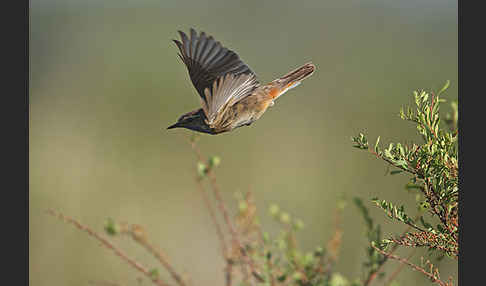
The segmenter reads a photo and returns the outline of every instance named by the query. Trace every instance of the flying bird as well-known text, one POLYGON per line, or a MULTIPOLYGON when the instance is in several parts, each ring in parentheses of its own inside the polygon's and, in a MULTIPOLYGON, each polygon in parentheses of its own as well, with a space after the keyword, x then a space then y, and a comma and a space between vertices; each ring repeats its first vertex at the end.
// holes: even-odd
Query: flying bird
POLYGON ((199 132, 211 134, 218 134, 231 131, 242 126, 248 126, 261 117, 268 107, 273 106, 276 99, 290 89, 295 87, 314 72, 316 66, 311 63, 307 63, 300 67, 269 83, 263 85, 259 83, 254 72, 243 62, 235 52, 224 47, 203 31, 198 35, 195 30, 191 28, 189 37, 184 32, 178 31, 182 40, 173 40, 180 52, 179 56, 187 68, 190 78, 200 97, 202 107, 182 115, 175 123, 166 129, 179 128, 185 128, 199 132))

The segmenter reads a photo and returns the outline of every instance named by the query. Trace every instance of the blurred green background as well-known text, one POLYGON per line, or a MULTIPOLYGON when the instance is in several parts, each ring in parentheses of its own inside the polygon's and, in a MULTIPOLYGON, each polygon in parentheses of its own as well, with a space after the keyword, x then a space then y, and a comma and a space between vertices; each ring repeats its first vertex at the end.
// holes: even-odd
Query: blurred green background
MULTIPOLYGON (((177 30, 187 31, 191 27, 207 32, 227 47, 237 52, 263 82, 270 81, 309 61, 317 66, 316 72, 299 87, 288 92, 255 124, 218 136, 202 135, 199 142, 204 155, 219 155, 222 159, 217 175, 225 200, 236 209, 234 192, 253 191, 264 227, 274 231, 275 225, 267 214, 268 206, 274 202, 307 225, 299 236, 302 247, 308 250, 326 243, 332 234, 334 209, 340 196, 364 198, 378 223, 382 223, 385 236, 400 233, 405 227, 390 222, 368 199, 375 196, 406 205, 413 215, 414 197, 402 188, 408 180, 407 175, 385 176, 386 164, 352 147, 351 137, 364 130, 372 141, 380 134, 382 145, 411 138, 420 141, 413 125, 398 119, 399 106, 412 104, 412 90, 420 88, 439 89, 448 78, 452 84, 446 95, 447 100, 457 98, 458 66, 457 1, 433 0, 388 1, 384 0, 279 1, 203 1, 107 0, 103 1, 45 0, 31 2, 30 67, 30 154, 29 265, 31 285, 88 285, 88 281, 107 280, 127 285, 137 285, 136 278, 141 275, 86 234, 43 213, 48 207, 60 210, 101 232, 106 218, 141 224, 147 228, 152 241, 166 252, 177 269, 190 275, 195 285, 223 285, 223 263, 214 229, 192 178, 196 162, 187 140, 190 132, 182 129, 166 130, 181 114, 199 107, 199 99, 171 40, 178 37, 177 30)), ((336 270, 349 278, 361 278, 366 246, 363 221, 356 208, 350 202, 343 215, 343 246, 336 270)), ((156 261, 138 246, 123 238, 114 242, 132 256, 150 267, 157 266, 156 261)), ((407 268, 397 277, 401 285, 430 285, 424 276, 407 268)), ((446 259, 439 264, 443 279, 452 274, 457 282, 457 264, 446 259)), ((399 265, 392 261, 386 268, 390 272, 399 265)), ((397 254, 406 256, 410 250, 404 249, 397 254)), ((145 277, 142 286, 151 284, 145 277)), ((412 261, 419 262, 420 252, 412 261)))

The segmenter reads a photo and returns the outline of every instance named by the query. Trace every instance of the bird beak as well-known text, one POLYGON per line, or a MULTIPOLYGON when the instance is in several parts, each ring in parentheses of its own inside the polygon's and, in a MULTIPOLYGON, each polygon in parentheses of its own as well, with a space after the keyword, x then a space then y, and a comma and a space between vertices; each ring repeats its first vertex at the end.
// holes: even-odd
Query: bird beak
POLYGON ((167 129, 171 129, 179 127, 179 124, 178 126, 179 123, 176 123, 168 127, 167 128, 167 129))

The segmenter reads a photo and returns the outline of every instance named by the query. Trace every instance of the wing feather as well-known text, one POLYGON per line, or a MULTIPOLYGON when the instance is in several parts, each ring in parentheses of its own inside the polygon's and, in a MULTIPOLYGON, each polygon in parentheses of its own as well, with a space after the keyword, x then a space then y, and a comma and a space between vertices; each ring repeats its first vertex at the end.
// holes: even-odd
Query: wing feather
POLYGON ((212 87, 212 92, 207 87, 204 93, 205 97, 202 101, 203 110, 206 117, 206 122, 210 127, 214 127, 220 125, 227 107, 231 106, 252 93, 258 84, 254 75, 252 74, 246 74, 236 75, 229 73, 214 81, 212 87))
POLYGON ((221 78, 228 74, 235 76, 246 74, 253 76, 256 83, 256 76, 245 63, 242 62, 236 53, 222 46, 220 42, 215 41, 213 37, 207 35, 202 31, 199 36, 191 27, 189 35, 179 30, 178 32, 182 41, 174 40, 180 52, 179 56, 187 67, 189 75, 193 84, 198 92, 203 101, 206 101, 205 89, 209 89, 209 93, 213 93, 214 83, 217 79, 221 78))

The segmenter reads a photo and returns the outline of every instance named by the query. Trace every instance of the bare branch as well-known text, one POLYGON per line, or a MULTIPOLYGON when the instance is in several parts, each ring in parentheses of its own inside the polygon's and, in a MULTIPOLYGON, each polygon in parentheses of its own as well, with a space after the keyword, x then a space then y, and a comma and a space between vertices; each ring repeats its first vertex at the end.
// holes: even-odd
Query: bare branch
MULTIPOLYGON (((260 275, 257 271, 253 261, 246 252, 239 239, 238 234, 235 229, 232 223, 225 205, 221 196, 221 194, 214 174, 212 168, 208 168, 207 173, 210 180, 213 191, 215 198, 218 203, 218 207, 222 214, 226 224, 232 236, 233 240, 238 247, 241 253, 244 260, 249 266, 255 279, 260 282, 264 282, 260 275)), ((194 140, 190 141, 192 148, 195 152, 200 162, 204 162, 203 158, 194 140)))
POLYGON ((389 258, 396 260, 401 263, 405 264, 409 266, 413 269, 422 273, 426 276, 431 279, 431 281, 436 283, 442 286, 452 286, 452 283, 445 282, 441 281, 439 276, 438 275, 438 271, 434 271, 428 272, 424 269, 410 262, 406 259, 397 256, 386 252, 373 245, 372 246, 373 248, 380 253, 386 257, 389 258))
POLYGON ((158 260, 162 265, 170 274, 175 281, 176 281, 178 285, 182 286, 186 285, 184 281, 179 274, 176 273, 173 266, 169 263, 167 258, 162 251, 158 249, 152 244, 148 240, 145 230, 139 225, 133 225, 130 229, 130 233, 133 239, 142 246, 158 260))
MULTIPOLYGON (((385 282, 384 284, 385 286, 389 286, 393 281, 396 277, 406 265, 407 264, 400 264, 400 265, 390 276, 385 282)), ((405 259, 407 260, 411 259, 415 253, 417 249, 415 248, 410 252, 409 256, 405 259)))
POLYGON ((145 267, 136 261, 129 257, 120 249, 115 246, 109 241, 93 230, 74 219, 66 216, 59 212, 49 209, 47 213, 75 226, 77 228, 88 233, 91 236, 98 240, 102 245, 111 250, 119 257, 137 270, 143 273, 147 277, 155 284, 161 286, 170 286, 167 283, 152 275, 150 271, 145 267))

